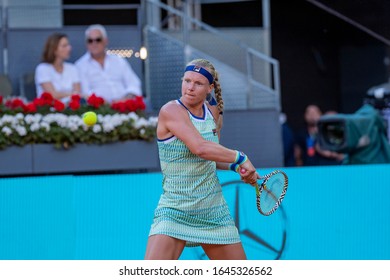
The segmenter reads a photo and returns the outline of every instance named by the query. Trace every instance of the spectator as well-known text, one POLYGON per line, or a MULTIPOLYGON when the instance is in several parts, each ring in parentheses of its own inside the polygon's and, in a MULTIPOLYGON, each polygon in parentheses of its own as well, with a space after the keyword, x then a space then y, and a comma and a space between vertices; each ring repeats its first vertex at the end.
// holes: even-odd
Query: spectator
POLYGON ((317 105, 311 104, 306 107, 304 115, 305 128, 297 134, 295 149, 296 166, 330 165, 336 165, 341 163, 344 157, 343 155, 332 151, 324 150, 320 148, 317 142, 317 135, 318 131, 317 124, 318 121, 322 115, 322 111, 317 105))
POLYGON ((42 56, 42 62, 36 67, 35 74, 35 80, 37 95, 39 98, 44 91, 52 94, 54 98, 58 99, 65 103, 69 101, 71 94, 80 94, 80 80, 77 68, 71 63, 65 61, 70 58, 71 48, 67 35, 62 33, 54 33, 48 37, 45 44, 42 56))
POLYGON ((108 44, 108 39, 106 30, 103 25, 96 24, 90 26, 86 29, 85 34, 87 52, 80 58, 75 63, 79 70, 81 81, 81 87, 83 92, 89 95, 94 94, 102 98, 109 103, 135 97, 136 96, 142 96, 141 83, 139 78, 125 59, 116 55, 106 53, 106 48, 108 44))

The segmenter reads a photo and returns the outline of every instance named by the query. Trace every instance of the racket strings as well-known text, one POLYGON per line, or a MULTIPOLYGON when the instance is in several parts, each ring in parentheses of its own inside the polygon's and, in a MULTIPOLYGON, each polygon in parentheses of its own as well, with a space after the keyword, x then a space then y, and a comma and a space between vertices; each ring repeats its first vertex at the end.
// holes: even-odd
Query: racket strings
POLYGON ((259 211, 263 214, 268 215, 272 214, 279 206, 284 197, 287 187, 288 182, 287 180, 287 176, 280 172, 273 174, 265 179, 262 185, 263 187, 261 191, 261 194, 257 196, 257 207, 259 211))

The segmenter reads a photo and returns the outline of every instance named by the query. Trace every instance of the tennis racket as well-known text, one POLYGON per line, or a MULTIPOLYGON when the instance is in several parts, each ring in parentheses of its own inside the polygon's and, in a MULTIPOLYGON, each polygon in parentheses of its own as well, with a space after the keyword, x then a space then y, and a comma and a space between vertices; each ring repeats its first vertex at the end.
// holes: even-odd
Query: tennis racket
MULTIPOLYGON (((278 208, 283 200, 287 191, 288 185, 288 176, 282 170, 276 170, 260 178, 261 183, 257 182, 254 186, 256 190, 256 205, 259 212, 263 215, 268 216, 275 212, 278 208)), ((245 172, 245 169, 240 172, 245 172)))

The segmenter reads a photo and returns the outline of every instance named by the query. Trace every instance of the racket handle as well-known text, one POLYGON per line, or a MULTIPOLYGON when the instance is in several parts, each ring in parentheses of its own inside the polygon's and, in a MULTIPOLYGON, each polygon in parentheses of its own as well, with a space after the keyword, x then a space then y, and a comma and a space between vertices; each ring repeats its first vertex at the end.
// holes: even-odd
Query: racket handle
MULTIPOLYGON (((256 191, 256 194, 259 195, 259 185, 257 182, 253 185, 251 186, 255 187, 256 191)), ((242 168, 240 169, 240 173, 242 173, 242 174, 246 172, 246 169, 242 168)))
MULTIPOLYGON (((240 169, 240 173, 244 174, 246 171, 246 169, 242 168, 240 169)), ((259 180, 263 180, 266 178, 264 176, 260 176, 259 180)), ((258 183, 257 182, 257 187, 259 187, 258 183)))

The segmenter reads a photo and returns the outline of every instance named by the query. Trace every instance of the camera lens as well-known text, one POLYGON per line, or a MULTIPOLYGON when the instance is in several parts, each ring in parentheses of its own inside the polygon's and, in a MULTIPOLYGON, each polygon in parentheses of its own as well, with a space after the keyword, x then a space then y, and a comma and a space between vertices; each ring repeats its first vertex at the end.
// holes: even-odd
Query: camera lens
POLYGON ((322 128, 322 134, 327 144, 334 146, 339 146, 343 144, 345 140, 345 131, 344 124, 345 123, 336 121, 334 122, 329 122, 324 124, 322 128))

